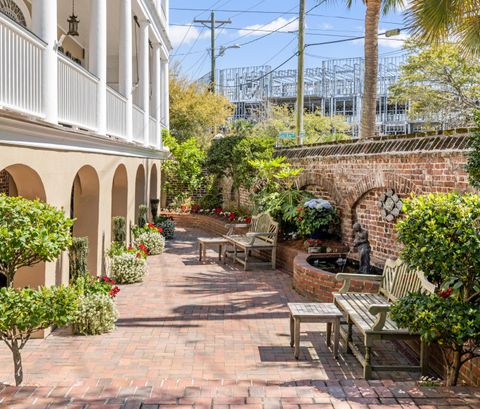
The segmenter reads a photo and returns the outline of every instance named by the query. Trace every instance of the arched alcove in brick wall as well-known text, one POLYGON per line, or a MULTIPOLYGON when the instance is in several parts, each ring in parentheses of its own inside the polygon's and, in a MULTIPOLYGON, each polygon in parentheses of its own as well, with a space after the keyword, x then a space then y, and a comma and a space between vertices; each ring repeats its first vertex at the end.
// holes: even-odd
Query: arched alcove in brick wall
POLYGON ((331 202, 334 206, 339 207, 341 206, 342 198, 339 191, 336 188, 334 182, 325 178, 322 174, 315 172, 311 172, 305 171, 300 174, 297 180, 297 186, 301 189, 309 192, 313 194, 317 197, 322 198, 331 202))
POLYGON ((380 172, 376 174, 365 176, 359 180, 357 184, 348 192, 346 199, 346 212, 342 228, 345 240, 350 245, 353 238, 351 227, 355 222, 359 222, 362 226, 368 230, 370 243, 372 248, 372 258, 375 264, 382 264, 388 258, 397 258, 400 249, 400 246, 396 239, 395 228, 396 219, 391 222, 382 217, 381 209, 378 205, 380 198, 389 189, 393 190, 400 199, 404 199, 408 197, 413 193, 418 194, 422 194, 422 189, 409 180, 401 176, 391 173, 380 172))

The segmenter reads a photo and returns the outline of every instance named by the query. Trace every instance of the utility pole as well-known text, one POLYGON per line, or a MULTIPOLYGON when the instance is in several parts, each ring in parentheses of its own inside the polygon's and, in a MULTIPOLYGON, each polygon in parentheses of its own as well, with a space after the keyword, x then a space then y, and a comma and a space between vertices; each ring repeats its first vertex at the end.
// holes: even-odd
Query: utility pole
POLYGON ((194 19, 194 23, 200 23, 206 27, 210 28, 211 34, 211 79, 210 88, 212 93, 216 93, 216 57, 217 59, 215 48, 215 33, 216 29, 221 27, 226 24, 231 24, 231 20, 215 20, 215 11, 211 11, 211 16, 209 20, 200 20, 194 19))
POLYGON ((299 144, 303 144, 304 120, 304 56, 305 40, 304 36, 305 30, 305 10, 306 0, 300 0, 299 11, 299 16, 298 23, 299 21, 298 34, 298 55, 297 78, 297 84, 296 119, 296 132, 299 144))

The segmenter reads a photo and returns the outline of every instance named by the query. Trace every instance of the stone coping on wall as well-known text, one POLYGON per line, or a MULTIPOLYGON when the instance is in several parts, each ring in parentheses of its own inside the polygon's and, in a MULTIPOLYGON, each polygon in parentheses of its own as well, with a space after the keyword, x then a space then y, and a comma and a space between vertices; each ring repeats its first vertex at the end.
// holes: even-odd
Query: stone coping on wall
POLYGON ((378 138, 374 139, 332 143, 307 146, 297 146, 288 148, 277 148, 275 152, 275 156, 284 156, 290 159, 297 158, 339 156, 357 156, 391 154, 407 154, 415 152, 450 151, 467 151, 469 146, 469 138, 468 134, 462 134, 460 135, 440 135, 416 137, 378 138))

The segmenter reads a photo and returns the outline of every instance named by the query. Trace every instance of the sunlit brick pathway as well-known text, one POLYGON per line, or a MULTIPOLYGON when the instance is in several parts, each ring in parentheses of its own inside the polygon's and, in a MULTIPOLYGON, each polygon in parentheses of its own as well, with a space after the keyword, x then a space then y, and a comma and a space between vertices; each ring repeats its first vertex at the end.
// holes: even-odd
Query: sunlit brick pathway
MULTIPOLYGON (((258 271, 246 272, 216 263, 214 252, 206 263, 198 263, 196 237, 205 233, 193 230, 179 232, 175 241, 169 244, 167 253, 150 259, 150 272, 144 284, 123 286, 118 298, 120 317, 116 331, 107 335, 91 337, 74 337, 66 330, 57 331, 45 340, 31 340, 24 351, 25 386, 18 388, 7 386, 13 382, 11 357, 5 344, 0 346, 0 400, 0 408, 138 408, 151 409, 160 407, 217 408, 233 409, 238 406, 269 409, 284 408, 432 408, 437 407, 480 408, 480 389, 468 388, 417 388, 412 376, 404 373, 382 374, 381 379, 368 382, 360 379, 361 369, 352 356, 343 354, 336 362, 326 344, 322 325, 303 326, 301 359, 296 362, 289 344, 287 301, 303 301, 291 288, 290 275, 277 271, 258 271)), ((387 344, 375 359, 384 360, 398 359, 397 344, 387 344)))

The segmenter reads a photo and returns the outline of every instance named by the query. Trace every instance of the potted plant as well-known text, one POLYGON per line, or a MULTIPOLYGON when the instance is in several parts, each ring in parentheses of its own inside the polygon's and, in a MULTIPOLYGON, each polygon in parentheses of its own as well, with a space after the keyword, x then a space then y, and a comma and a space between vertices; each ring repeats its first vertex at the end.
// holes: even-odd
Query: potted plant
POLYGON ((304 246, 307 250, 308 253, 319 253, 324 252, 324 247, 321 246, 322 242, 320 239, 308 239, 304 241, 304 246))
POLYGON ((313 239, 322 239, 334 236, 338 230, 339 220, 338 214, 331 204, 326 200, 316 198, 318 199, 312 199, 304 203, 304 206, 297 209, 297 224, 298 232, 304 236, 308 236, 313 239))

